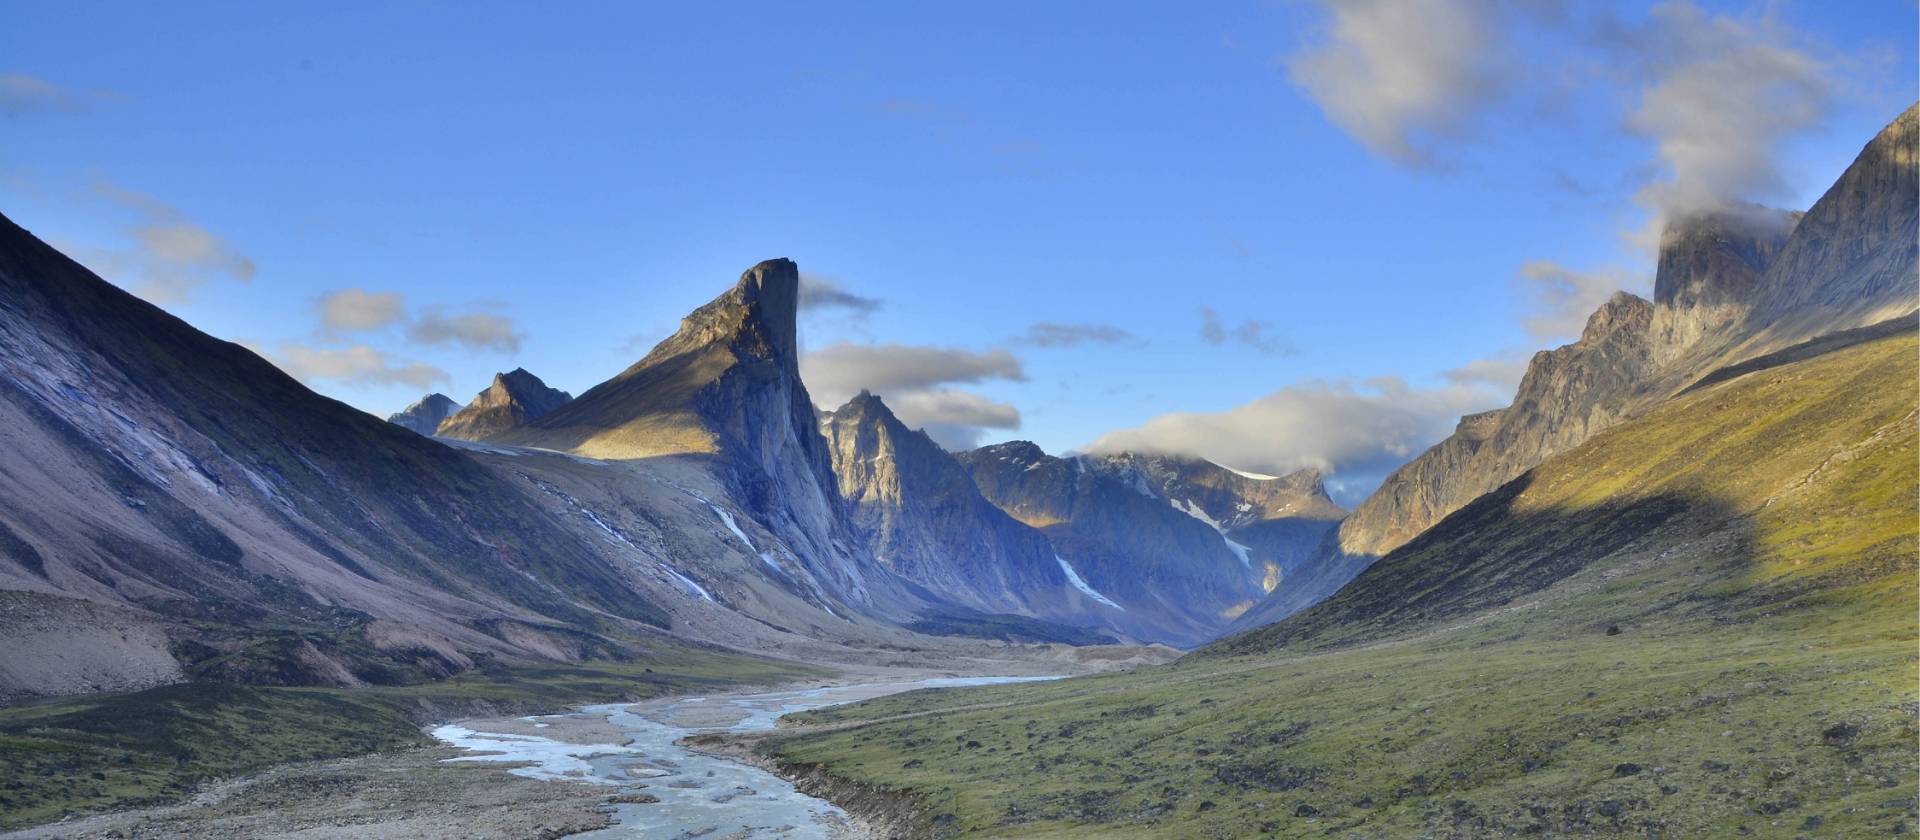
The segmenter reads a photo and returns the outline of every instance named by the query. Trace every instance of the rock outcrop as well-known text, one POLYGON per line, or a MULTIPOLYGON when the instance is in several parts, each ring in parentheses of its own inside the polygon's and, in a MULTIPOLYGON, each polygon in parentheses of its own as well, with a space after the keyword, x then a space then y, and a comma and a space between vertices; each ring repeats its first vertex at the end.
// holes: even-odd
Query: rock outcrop
POLYGON ((469 405, 445 419, 434 432, 439 436, 475 441, 486 441, 501 437, 567 404, 573 398, 567 392, 548 387, 541 379, 521 367, 509 372, 496 374, 489 387, 481 391, 469 405))
POLYGON ((420 434, 430 436, 434 435, 442 422, 460 410, 462 406, 443 394, 433 392, 407 407, 402 411, 389 416, 387 421, 420 434))

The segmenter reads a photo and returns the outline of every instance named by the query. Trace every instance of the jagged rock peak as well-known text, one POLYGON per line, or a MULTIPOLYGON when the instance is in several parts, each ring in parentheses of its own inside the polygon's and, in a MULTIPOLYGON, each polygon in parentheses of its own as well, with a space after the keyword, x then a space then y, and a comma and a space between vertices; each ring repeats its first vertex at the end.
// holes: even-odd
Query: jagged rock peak
POLYGON ((676 334, 660 344, 649 354, 648 359, 659 359, 692 351, 713 344, 728 344, 736 353, 775 360, 798 371, 797 322, 799 273, 796 263, 784 257, 761 262, 746 270, 735 287, 689 314, 682 322, 676 334))
POLYGON ((983 455, 1024 465, 1040 462, 1051 457, 1034 442, 1022 440, 1016 440, 982 447, 974 451, 983 455))
POLYGON ((461 408, 460 405, 442 393, 432 393, 408 406, 403 410, 388 417, 387 421, 424 435, 432 435, 443 421, 461 408))
POLYGON ((1642 330, 1651 322, 1655 306, 1643 298, 1624 291, 1618 291, 1591 314, 1583 330, 1580 343, 1589 344, 1600 342, 1623 330, 1642 330))
POLYGON ((529 419, 536 418, 571 400, 571 395, 564 391, 547 386, 541 379, 523 368, 516 368, 512 371, 496 374, 490 386, 479 394, 473 405, 478 406, 498 406, 517 402, 525 408, 529 419))
POLYGON ((549 387, 538 377, 521 367, 512 371, 496 374, 490 386, 478 393, 472 403, 442 421, 435 432, 438 436, 474 440, 484 440, 519 428, 571 402, 572 396, 566 392, 549 387))

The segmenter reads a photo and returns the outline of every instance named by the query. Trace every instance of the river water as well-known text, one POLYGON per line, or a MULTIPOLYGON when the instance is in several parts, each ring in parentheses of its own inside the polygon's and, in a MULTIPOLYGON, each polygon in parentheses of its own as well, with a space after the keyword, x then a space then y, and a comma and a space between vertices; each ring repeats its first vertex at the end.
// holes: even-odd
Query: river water
POLYGON ((843 836, 849 824, 845 812, 831 803, 799 793, 790 783, 764 770, 724 758, 692 753, 674 742, 701 733, 771 730, 781 715, 925 688, 957 687, 1056 679, 1052 677, 979 677, 862 684, 762 693, 675 698, 644 703, 588 706, 573 715, 529 718, 537 728, 556 717, 582 716, 603 717, 631 737, 629 744, 575 744, 531 735, 477 732, 454 724, 433 730, 435 738, 475 752, 452 761, 528 762, 509 771, 527 777, 604 784, 629 792, 658 796, 656 803, 617 805, 612 827, 574 836, 609 840, 701 838, 819 840, 843 836))

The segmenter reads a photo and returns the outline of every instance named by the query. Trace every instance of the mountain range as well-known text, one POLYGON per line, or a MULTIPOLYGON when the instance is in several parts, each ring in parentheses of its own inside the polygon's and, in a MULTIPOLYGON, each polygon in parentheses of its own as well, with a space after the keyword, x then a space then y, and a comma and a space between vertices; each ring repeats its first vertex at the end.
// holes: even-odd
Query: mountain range
MULTIPOLYGON (((189 683, 351 688, 429 684, 492 669, 722 654, 802 665, 1030 661, 1076 671, 1154 666, 1198 649, 1158 675, 1257 705, 1294 658, 1432 635, 1525 659, 1507 645, 1522 637, 1589 655, 1591 629, 1638 621, 1681 637, 1739 623, 1773 634, 1779 613, 1818 627, 1841 592, 1869 604, 1873 622, 1906 603, 1892 583, 1912 573, 1913 345, 1920 260, 1920 119, 1911 108, 1872 140, 1827 193, 1803 214, 1746 206, 1672 220, 1661 240, 1652 301, 1622 291, 1591 314, 1578 341, 1534 355, 1509 407, 1462 417, 1454 433, 1401 467, 1349 514, 1330 498, 1318 471, 1263 476, 1172 453, 1050 454, 1023 440, 949 453, 868 391, 831 410, 816 406, 799 372, 800 268, 787 258, 757 263, 636 363, 575 398, 521 368, 500 374, 464 408, 435 393, 385 421, 314 393, 244 347, 213 338, 98 277, 3 217, 0 221, 0 643, 0 699, 144 690, 189 683)), ((1353 692, 1378 676, 1387 693, 1353 698, 1385 727, 1308 756, 1284 752, 1323 720, 1288 706, 1289 726, 1244 719, 1243 709, 1114 677, 1097 710, 1054 698, 1017 734, 999 717, 966 720, 1008 749, 895 779, 915 763, 890 753, 882 774, 829 731, 770 747, 767 755, 861 776, 862 784, 967 789, 1013 773, 1003 756, 1040 751, 1126 729, 1146 781, 1046 798, 1039 778, 1009 796, 1015 812, 979 812, 990 796, 946 802, 950 824, 988 832, 1025 821, 1152 822, 1187 807, 1173 781, 1198 777, 1241 812, 1191 806, 1225 837, 1257 825, 1254 789, 1303 797, 1296 818, 1479 784, 1505 770, 1416 777, 1330 763, 1421 735, 1398 711, 1428 704, 1395 678, 1433 663, 1337 659, 1321 689, 1353 692), (1233 736, 1158 729, 1190 714, 1233 736)), ((1528 719, 1527 727, 1448 747, 1504 767, 1551 759, 1489 747, 1545 751, 1565 727, 1528 719)), ((953 733, 900 738, 919 718, 862 749, 909 751, 953 733)), ((1862 623, 1849 637, 1869 647, 1888 632, 1862 623)))

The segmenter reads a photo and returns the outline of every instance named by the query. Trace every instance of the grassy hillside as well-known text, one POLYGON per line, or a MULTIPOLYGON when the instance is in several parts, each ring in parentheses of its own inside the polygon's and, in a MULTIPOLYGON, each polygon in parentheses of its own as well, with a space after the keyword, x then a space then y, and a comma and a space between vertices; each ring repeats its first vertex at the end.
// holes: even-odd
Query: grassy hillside
POLYGON ((760 744, 772 758, 910 797, 913 828, 926 835, 1059 837, 1436 836, 1579 833, 1606 836, 1879 836, 1915 827, 1916 749, 1916 536, 1916 342, 1911 331, 1703 387, 1545 464, 1382 560, 1329 602, 1275 626, 1221 642, 1170 667, 1036 685, 908 694, 796 717, 810 727, 760 744))
POLYGON ((256 771, 285 762, 339 757, 428 743, 420 724, 453 716, 561 709, 571 703, 627 700, 824 675, 824 671, 677 646, 660 659, 622 663, 516 665, 490 664, 437 683, 355 689, 259 687, 200 681, 136 692, 54 699, 0 709, 0 829, 43 823, 71 813, 164 802, 181 798, 204 781, 256 771))

